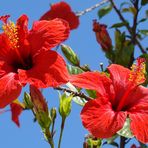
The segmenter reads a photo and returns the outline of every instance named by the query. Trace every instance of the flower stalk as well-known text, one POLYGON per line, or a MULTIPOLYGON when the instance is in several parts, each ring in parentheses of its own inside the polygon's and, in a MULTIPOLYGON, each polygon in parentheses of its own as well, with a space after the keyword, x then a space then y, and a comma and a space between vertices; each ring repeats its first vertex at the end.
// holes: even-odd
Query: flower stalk
POLYGON ((62 118, 61 128, 60 133, 59 141, 58 144, 58 148, 60 148, 63 134, 65 123, 66 118, 62 118))

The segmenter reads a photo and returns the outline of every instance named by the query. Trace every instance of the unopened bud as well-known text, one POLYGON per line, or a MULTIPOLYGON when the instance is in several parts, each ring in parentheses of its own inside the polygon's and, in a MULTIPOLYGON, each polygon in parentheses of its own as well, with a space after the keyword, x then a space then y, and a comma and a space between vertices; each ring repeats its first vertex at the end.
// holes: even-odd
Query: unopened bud
POLYGON ((26 109, 32 109, 33 107, 33 106, 30 95, 26 92, 24 94, 24 104, 26 109))
POLYGON ((57 109, 53 107, 52 109, 51 107, 50 113, 52 121, 53 119, 54 121, 57 115, 56 110, 57 109))
POLYGON ((33 110, 39 123, 42 128, 49 128, 51 121, 51 117, 49 116, 48 107, 47 103, 39 89, 32 85, 30 87, 30 93, 31 99, 33 106, 33 110))
POLYGON ((103 24, 99 24, 96 20, 94 20, 93 25, 93 31, 94 31, 96 35, 96 39, 97 41, 101 46, 103 50, 103 51, 107 52, 111 50, 112 48, 112 42, 108 32, 107 31, 106 26, 107 28, 107 26, 103 24))
POLYGON ((62 117, 62 118, 66 118, 68 115, 69 117, 69 115, 71 111, 71 103, 73 96, 72 95, 68 96, 64 93, 64 94, 60 96, 60 101, 59 112, 62 117))
POLYGON ((78 56, 76 54, 69 46, 62 44, 61 47, 62 51, 64 55, 70 63, 74 65, 75 66, 79 66, 80 62, 78 56))

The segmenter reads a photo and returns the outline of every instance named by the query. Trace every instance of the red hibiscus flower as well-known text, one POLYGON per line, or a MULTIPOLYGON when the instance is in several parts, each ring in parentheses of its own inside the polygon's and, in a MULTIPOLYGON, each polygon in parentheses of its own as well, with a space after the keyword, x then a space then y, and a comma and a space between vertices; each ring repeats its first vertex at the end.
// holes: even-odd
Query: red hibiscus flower
POLYGON ((17 21, 16 25, 10 21, 6 21, 3 16, 2 20, 5 20, 3 26, 3 31, 0 35, 0 108, 3 108, 17 98, 19 95, 23 86, 27 83, 34 85, 37 87, 55 87, 68 81, 68 74, 65 63, 63 59, 57 52, 50 50, 53 47, 57 45, 68 38, 69 32, 69 26, 67 22, 63 20, 59 19, 55 19, 50 21, 42 20, 44 21, 38 21, 34 22, 32 29, 29 31, 27 27, 28 23, 28 19, 26 15, 22 15, 17 21))
POLYGON ((41 20, 51 20, 57 18, 61 18, 67 21, 69 24, 71 30, 74 29, 76 29, 79 25, 79 19, 77 15, 76 17, 76 14, 72 11, 70 5, 63 1, 60 2, 56 3, 52 5, 51 4, 51 9, 44 14, 40 19, 41 20))
POLYGON ((94 31, 96 35, 96 39, 97 41, 101 46, 103 50, 103 51, 107 51, 111 50, 112 46, 112 42, 110 37, 106 29, 107 26, 103 24, 99 24, 99 23, 95 21, 97 20, 94 20, 93 25, 93 31, 94 31))
POLYGON ((143 62, 140 58, 137 65, 133 65, 132 71, 119 65, 113 64, 107 68, 109 69, 110 77, 108 77, 104 74, 97 72, 88 72, 77 75, 72 76, 71 83, 79 87, 89 89, 96 90, 97 94, 97 98, 93 100, 87 102, 82 110, 81 115, 82 122, 85 128, 89 130, 95 137, 102 138, 107 138, 112 136, 123 127, 124 124, 127 117, 130 118, 130 128, 134 136, 140 141, 144 143, 148 143, 148 88, 138 85, 145 81, 144 73, 145 67, 143 62))

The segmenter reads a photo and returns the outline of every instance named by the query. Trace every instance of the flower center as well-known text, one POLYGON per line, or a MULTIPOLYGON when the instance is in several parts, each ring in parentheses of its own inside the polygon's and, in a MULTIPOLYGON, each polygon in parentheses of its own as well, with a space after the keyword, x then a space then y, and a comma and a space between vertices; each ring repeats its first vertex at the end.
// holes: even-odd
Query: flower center
POLYGON ((3 25, 2 28, 4 32, 8 39, 11 49, 14 50, 18 58, 18 59, 21 63, 21 64, 25 66, 25 63, 22 57, 21 56, 20 52, 19 51, 19 43, 18 30, 17 26, 11 21, 7 22, 9 21, 7 21, 10 16, 8 15, 4 16, 2 16, 1 15, 0 20, 3 21, 3 25))
POLYGON ((32 68, 32 58, 29 54, 27 57, 24 57, 24 55, 21 55, 20 50, 19 40, 18 29, 17 25, 15 25, 15 23, 11 21, 7 21, 10 16, 8 15, 4 16, 2 16, 1 15, 0 20, 3 21, 3 25, 2 28, 4 32, 7 37, 11 50, 14 51, 14 52, 16 56, 14 60, 13 58, 11 65, 14 69, 14 72, 18 73, 17 72, 18 69, 23 69, 27 70, 31 68, 32 68))

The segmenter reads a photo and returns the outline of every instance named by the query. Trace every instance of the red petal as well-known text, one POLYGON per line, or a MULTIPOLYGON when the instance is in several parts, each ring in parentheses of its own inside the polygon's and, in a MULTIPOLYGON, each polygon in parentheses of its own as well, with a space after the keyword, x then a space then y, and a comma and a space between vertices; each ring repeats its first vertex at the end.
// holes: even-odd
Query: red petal
POLYGON ((18 34, 19 40, 20 42, 20 40, 24 42, 24 38, 25 40, 28 34, 28 17, 26 15, 22 15, 17 21, 16 25, 18 30, 18 34))
POLYGON ((125 103, 126 110, 130 112, 138 112, 136 111, 143 112, 147 112, 148 114, 148 88, 146 88, 142 86, 139 86, 133 90, 127 97, 127 101, 125 103))
POLYGON ((112 103, 116 106, 118 105, 120 100, 124 95, 127 89, 127 87, 129 84, 129 80, 130 70, 126 68, 125 68, 122 66, 115 64, 111 64, 108 68, 110 75, 111 80, 112 80, 115 91, 116 97, 114 99, 116 100, 112 101, 115 103, 112 103))
POLYGON ((31 31, 30 32, 29 39, 31 46, 33 54, 34 54, 39 51, 37 50, 42 50, 43 48, 47 50, 52 49, 50 48, 54 47, 67 39, 69 35, 69 26, 67 22, 63 20, 59 19, 53 19, 55 20, 47 21, 38 21, 33 24, 33 27, 31 31))
POLYGON ((92 100, 86 103, 86 104, 83 109, 81 113, 81 116, 82 122, 85 128, 94 136, 98 138, 108 138, 112 136, 119 130, 123 127, 127 115, 126 112, 114 112, 110 103, 104 98, 100 98, 98 99, 92 100))
POLYGON ((27 71, 23 70, 19 70, 19 74, 20 80, 22 83, 29 83, 36 86, 37 87, 47 87, 52 86, 50 87, 55 87, 68 82, 69 77, 68 72, 66 66, 66 64, 64 60, 57 52, 49 50, 50 51, 43 52, 36 56, 33 60, 34 65, 33 68, 27 71))
POLYGON ((17 103, 12 103, 10 104, 12 115, 12 120, 15 124, 16 122, 16 124, 19 128, 20 124, 19 121, 19 117, 21 113, 23 110, 22 106, 17 103))
POLYGON ((40 19, 41 20, 49 20, 57 18, 60 18, 66 20, 69 24, 71 30, 74 29, 76 29, 79 25, 79 19, 76 15, 71 9, 70 5, 65 2, 61 1, 63 2, 54 3, 56 4, 51 5, 51 9, 44 14, 40 19))
POLYGON ((146 113, 142 112, 144 113, 140 112, 142 113, 134 112, 136 113, 130 113, 129 116, 131 120, 131 130, 134 136, 141 142, 146 144, 147 142, 148 144, 148 112, 146 113))
POLYGON ((123 87, 127 85, 127 83, 129 80, 129 78, 130 70, 122 66, 115 64, 111 64, 108 68, 109 72, 111 76, 111 78, 113 82, 114 86, 118 87, 118 84, 120 86, 121 85, 125 85, 123 87))
POLYGON ((10 73, 0 78, 0 108, 4 108, 5 106, 9 104, 18 97, 21 91, 21 87, 22 88, 17 75, 13 73, 10 73))
POLYGON ((80 74, 76 75, 72 75, 70 79, 70 82, 74 85, 78 87, 83 88, 89 89, 96 90, 100 96, 106 96, 106 97, 111 99, 114 98, 114 90, 112 85, 112 81, 104 74, 100 74, 99 72, 87 72, 80 74))

